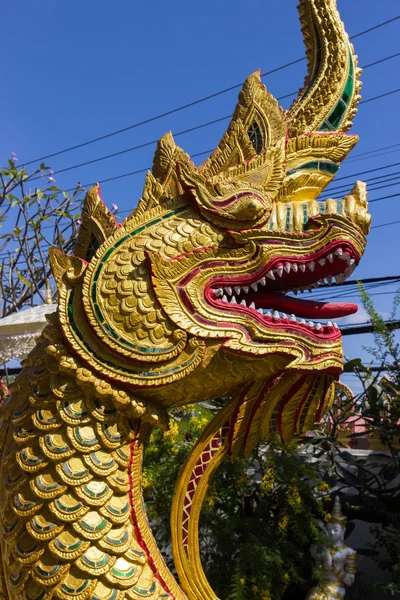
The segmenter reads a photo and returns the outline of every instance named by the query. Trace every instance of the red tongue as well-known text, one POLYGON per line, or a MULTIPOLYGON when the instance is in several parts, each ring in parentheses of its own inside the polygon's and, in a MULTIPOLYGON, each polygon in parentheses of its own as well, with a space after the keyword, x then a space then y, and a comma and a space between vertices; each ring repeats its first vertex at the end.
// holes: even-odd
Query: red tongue
POLYGON ((288 313, 293 313, 298 317, 314 319, 333 319, 347 316, 356 313, 358 309, 358 305, 350 303, 323 302, 319 302, 312 300, 307 300, 299 299, 277 293, 258 293, 253 295, 249 295, 250 299, 255 301, 257 307, 262 308, 276 309, 288 313))

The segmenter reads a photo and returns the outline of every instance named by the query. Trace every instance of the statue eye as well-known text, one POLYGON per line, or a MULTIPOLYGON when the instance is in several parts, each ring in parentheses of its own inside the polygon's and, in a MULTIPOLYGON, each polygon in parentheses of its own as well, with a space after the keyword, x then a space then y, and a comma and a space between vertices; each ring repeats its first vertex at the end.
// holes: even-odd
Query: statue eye
POLYGON ((254 121, 248 131, 248 135, 251 142, 257 154, 261 154, 263 147, 263 139, 258 123, 254 121))

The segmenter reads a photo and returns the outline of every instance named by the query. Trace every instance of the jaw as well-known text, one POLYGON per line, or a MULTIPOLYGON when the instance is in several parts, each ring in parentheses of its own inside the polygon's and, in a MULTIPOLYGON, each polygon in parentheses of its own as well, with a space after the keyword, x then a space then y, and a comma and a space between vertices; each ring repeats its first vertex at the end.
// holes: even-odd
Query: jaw
POLYGON ((225 276, 215 278, 206 285, 204 295, 207 302, 216 309, 227 311, 233 315, 238 314, 245 315, 260 322, 268 329, 277 330, 283 327, 285 330, 302 333, 313 339, 324 341, 340 339, 341 335, 335 320, 355 313, 358 309, 357 305, 348 303, 319 302, 295 297, 307 291, 311 292, 320 285, 344 282, 352 273, 360 258, 356 248, 348 241, 333 240, 319 250, 300 255, 289 251, 282 256, 274 257, 259 269, 246 275, 233 277, 225 276))
POLYGON ((356 305, 333 303, 322 304, 296 298, 292 293, 299 294, 324 282, 343 281, 350 275, 361 258, 365 245, 365 235, 347 219, 329 217, 312 224, 307 232, 271 232, 260 229, 233 234, 236 243, 243 244, 234 251, 223 247, 199 250, 196 269, 181 261, 160 261, 157 257, 153 257, 153 282, 156 293, 170 318, 178 325, 196 336, 221 341, 221 346, 238 354, 261 357, 273 354, 289 358, 289 369, 308 371, 317 370, 338 375, 342 368, 341 334, 334 320, 357 311, 356 305))

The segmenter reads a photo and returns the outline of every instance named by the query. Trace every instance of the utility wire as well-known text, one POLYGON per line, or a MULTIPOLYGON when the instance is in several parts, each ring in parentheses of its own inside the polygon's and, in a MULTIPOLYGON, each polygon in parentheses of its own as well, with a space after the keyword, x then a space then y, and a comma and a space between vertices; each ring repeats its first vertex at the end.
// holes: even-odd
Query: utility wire
POLYGON ((365 157, 365 156, 377 153, 382 151, 389 150, 393 148, 400 148, 400 143, 396 143, 398 144, 394 144, 387 146, 383 147, 357 154, 354 155, 347 158, 347 162, 349 162, 361 159, 361 157, 365 157))
MULTIPOLYGON (((373 333, 376 329, 374 325, 370 323, 364 323, 366 324, 355 325, 357 326, 345 327, 341 328, 342 336, 353 335, 358 335, 368 333, 373 333)), ((383 323, 392 331, 400 328, 400 320, 396 320, 394 321, 387 321, 383 323)))
MULTIPOLYGON (((395 198, 400 196, 400 192, 395 194, 387 195, 369 201, 369 204, 389 199, 395 198)), ((133 209, 123 210, 118 212, 117 215, 123 215, 131 213, 133 209)), ((0 258, 8 258, 9 254, 4 252, 0 254, 0 258)), ((382 227, 388 225, 392 225, 398 222, 391 222, 386 224, 385 223, 376 227, 382 227)), ((41 229, 48 230, 52 229, 52 225, 46 225, 41 229)), ((148 170, 144 169, 137 172, 145 172, 148 170)), ((76 187, 72 189, 65 191, 75 191, 76 187)), ((51 245, 47 245, 46 248, 51 247, 51 245)))
MULTIPOLYGON (((178 107, 123 128, 61 150, 36 158, 24 163, 24 167, 33 163, 42 161, 89 145, 139 127, 178 112, 199 104, 238 88, 242 87, 242 82, 178 107)), ((360 32, 354 35, 351 39, 355 39, 392 23, 400 19, 399 15, 360 32)), ((262 78, 297 64, 306 60, 306 57, 302 57, 270 70, 261 74, 262 78)), ((364 69, 389 59, 394 58, 397 54, 366 65, 364 69)))
MULTIPOLYGON (((154 139, 134 146, 83 162, 56 170, 54 174, 60 174, 112 158, 157 144, 160 139, 154 139)), ((221 122, 232 118, 232 115, 228 115, 185 129, 174 134, 174 138, 202 129, 221 122)), ((359 103, 361 104, 374 101, 390 95, 400 92, 400 88, 399 88, 362 101, 359 103)), ((277 99, 281 101, 284 97, 293 96, 297 93, 292 93, 277 99)), ((40 176, 31 179, 31 181, 40 179, 40 176)), ((26 163, 25 166, 31 163, 26 163)))
MULTIPOLYGON (((368 183, 368 190, 373 191, 370 186, 375 185, 379 185, 393 181, 397 179, 400 175, 400 171, 392 173, 388 173, 374 177, 369 178, 365 180, 365 183, 368 183)), ((324 200, 331 197, 332 192, 337 193, 341 193, 349 188, 347 183, 337 186, 329 187, 326 191, 324 190, 319 198, 320 200, 324 200)), ((354 174, 353 178, 357 176, 359 174, 354 174)))
MULTIPOLYGON (((56 172, 59 173, 90 164, 115 156, 140 148, 154 144, 159 140, 155 141, 147 142, 138 146, 121 151, 73 166, 56 172)), ((85 188, 90 187, 96 183, 102 184, 128 177, 147 172, 152 167, 148 167, 137 170, 93 182, 83 184, 81 187, 85 188)), ((386 169, 400 165, 400 161, 386 166, 366 170, 353 174, 335 179, 335 182, 357 176, 386 169)), ((177 133, 174 137, 199 129, 226 119, 231 118, 231 116, 227 116, 207 123, 202 124, 197 126, 177 133)), ((192 155, 192 158, 198 157, 204 155, 209 154, 214 150, 207 150, 192 155)), ((65 190, 66 192, 75 191, 76 187, 65 190)), ((387 94, 374 97, 375 100, 382 97, 387 94)), ((40 179, 40 177, 30 179, 30 181, 34 181, 40 179)), ((396 91, 400 92, 400 88, 396 91)))

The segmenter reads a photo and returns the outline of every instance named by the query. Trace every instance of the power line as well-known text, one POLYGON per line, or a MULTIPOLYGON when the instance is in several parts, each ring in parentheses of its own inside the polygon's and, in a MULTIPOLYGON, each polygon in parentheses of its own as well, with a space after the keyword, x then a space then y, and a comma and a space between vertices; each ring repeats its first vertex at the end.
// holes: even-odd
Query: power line
POLYGON ((400 223, 400 220, 395 220, 397 221, 388 222, 371 227, 371 230, 374 229, 380 228, 393 225, 398 224, 400 223))
MULTIPOLYGON (((152 141, 115 153, 73 166, 63 170, 68 170, 96 162, 140 148, 156 143, 156 141, 152 141)), ((101 180, 97 180, 98 184, 106 183, 142 173, 152 170, 150 166, 145 168, 129 172, 101 180)), ((400 161, 390 165, 368 170, 362 171, 358 173, 334 179, 335 181, 339 181, 360 175, 385 169, 400 165, 400 161)), ((214 123, 231 118, 231 115, 229 115, 185 130, 174 135, 174 137, 202 128, 214 123)), ((214 150, 207 150, 192 155, 193 158, 211 153, 214 150)), ((96 181, 83 184, 82 187, 85 188, 90 187, 96 183, 96 181)), ((76 187, 65 190, 66 192, 75 191, 76 187)), ((376 100, 388 94, 383 94, 374 98, 376 100)), ((40 177, 33 178, 29 181, 40 179, 40 177)), ((396 91, 400 92, 400 88, 396 91)), ((60 173, 63 171, 59 171, 56 173, 60 173)))
MULTIPOLYGON (((139 127, 204 102, 238 88, 242 87, 242 82, 229 87, 186 104, 157 115, 123 128, 78 144, 72 146, 38 158, 33 159, 22 164, 27 166, 33 163, 42 161, 89 145, 139 127)), ((350 39, 355 39, 392 23, 400 19, 399 15, 356 34, 350 39)), ((306 60, 305 56, 292 61, 261 74, 261 78, 270 75, 306 60)), ((389 59, 394 58, 397 54, 366 65, 364 69, 389 59)))
MULTIPOLYGON (((371 323, 364 323, 356 326, 346 327, 340 328, 342 336, 353 335, 358 335, 368 333, 372 333, 376 330, 375 326, 371 323)), ((400 320, 396 320, 394 321, 388 321, 384 322, 385 326, 392 331, 400 328, 400 320)))
MULTIPOLYGON (((400 171, 392 173, 388 173, 374 177, 369 178, 364 181, 371 185, 380 185, 392 181, 396 180, 400 175, 400 171)), ((327 189, 326 191, 324 190, 319 198, 321 200, 327 199, 331 197, 332 192, 337 193, 341 193, 348 188, 348 183, 346 183, 338 186, 334 186, 327 189)), ((364 172, 351 175, 350 179, 362 174, 368 174, 364 171, 364 172)), ((368 185, 368 191, 373 191, 373 189, 368 185)), ((382 171, 383 170, 390 167, 381 167, 382 171)), ((372 170, 369 171, 372 172, 372 170)))
MULTIPOLYGON (((54 174, 60 174, 112 158, 157 144, 159 140, 155 139, 118 151, 66 167, 54 171, 54 174)), ((227 115, 186 129, 176 133, 174 133, 174 138, 193 132, 226 120, 231 119, 232 115, 227 115)), ((400 88, 399 88, 362 101, 359 103, 361 104, 374 101, 389 95, 400 92, 400 88)), ((278 101, 289 96, 294 96, 298 92, 294 92, 277 98, 278 101)), ((31 182, 40 179, 40 176, 32 178, 31 182)), ((371 64, 377 64, 390 57, 386 58, 371 64)), ((399 53, 392 56, 400 56, 400 51, 399 53)), ((26 163, 26 165, 31 163, 26 163)))
MULTIPOLYGON (((380 197, 369 201, 369 204, 376 202, 394 198, 400 196, 400 192, 396 194, 393 194, 385 196, 380 197)), ((123 210, 118 212, 117 215, 122 215, 131 213, 133 209, 123 210)), ((397 222, 384 223, 376 227, 382 227, 387 225, 391 225, 397 223, 397 222)), ((3 252, 0 256, 0 258, 8 258, 10 254, 3 252)), ((47 225, 42 228, 44 230, 48 230, 52 229, 52 225, 47 225)), ((149 169, 143 169, 141 170, 134 173, 142 173, 147 171, 149 169)), ((75 191, 76 188, 73 188, 65 191, 75 191)), ((50 244, 44 248, 51 247, 50 244)), ((131 175, 127 174, 126 176, 131 175)))
POLYGON ((392 149, 393 148, 399 148, 400 151, 400 143, 396 143, 398 144, 394 144, 365 152, 353 155, 348 158, 347 157, 347 162, 354 162, 357 160, 361 160, 363 156, 364 157, 368 155, 374 155, 379 152, 392 149))

